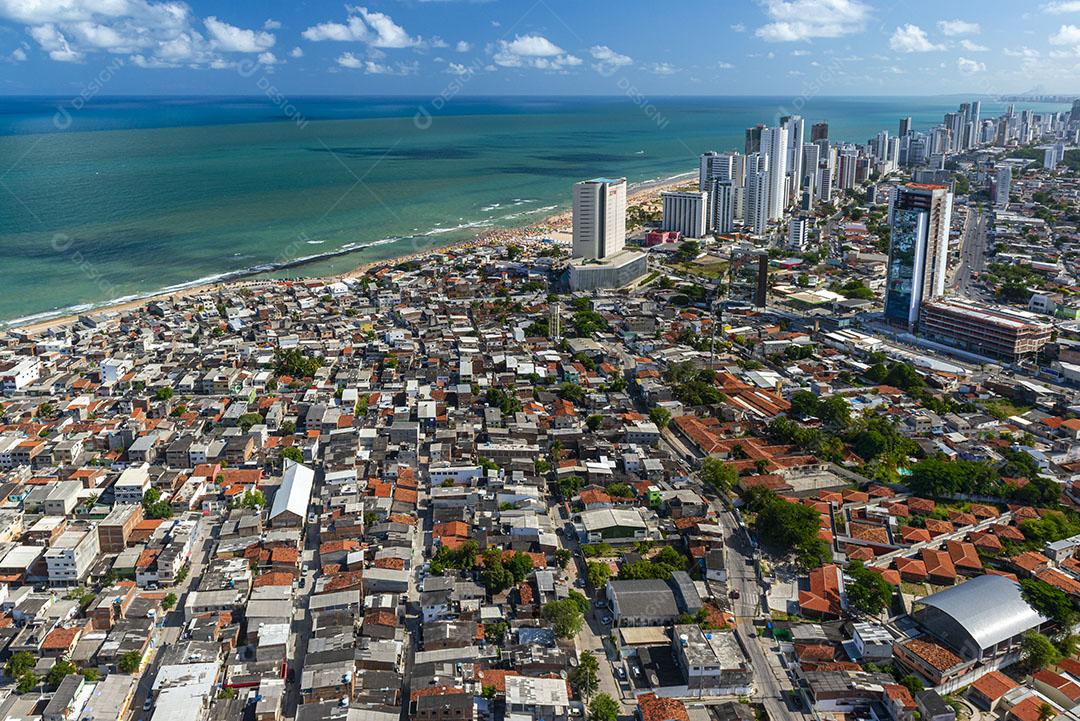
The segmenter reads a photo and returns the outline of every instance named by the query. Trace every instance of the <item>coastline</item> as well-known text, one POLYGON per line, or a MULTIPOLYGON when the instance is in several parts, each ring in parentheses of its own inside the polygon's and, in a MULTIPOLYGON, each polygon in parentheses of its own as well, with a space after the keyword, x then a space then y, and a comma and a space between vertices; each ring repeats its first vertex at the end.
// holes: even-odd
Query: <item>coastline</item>
MULTIPOLYGON (((188 287, 161 290, 134 298, 102 303, 77 312, 71 309, 57 311, 60 315, 19 323, 0 322, 0 333, 15 331, 22 333, 35 334, 77 322, 80 317, 96 317, 135 310, 155 301, 179 299, 208 292, 218 292, 240 286, 253 277, 290 268, 299 268, 327 258, 361 252, 371 245, 342 249, 317 256, 286 261, 272 268, 243 269, 224 274, 224 278, 203 282, 196 281, 188 287)), ((460 252, 475 248, 500 245, 544 233, 568 231, 572 221, 572 211, 567 207, 530 226, 493 228, 477 234, 472 238, 440 246, 436 245, 411 253, 364 262, 343 273, 327 276, 312 276, 307 280, 331 282, 338 279, 360 277, 376 268, 420 259, 436 254, 460 252)), ((663 192, 685 184, 689 180, 697 176, 697 171, 688 171, 663 178, 644 181, 630 186, 627 199, 628 205, 653 201, 663 192)))

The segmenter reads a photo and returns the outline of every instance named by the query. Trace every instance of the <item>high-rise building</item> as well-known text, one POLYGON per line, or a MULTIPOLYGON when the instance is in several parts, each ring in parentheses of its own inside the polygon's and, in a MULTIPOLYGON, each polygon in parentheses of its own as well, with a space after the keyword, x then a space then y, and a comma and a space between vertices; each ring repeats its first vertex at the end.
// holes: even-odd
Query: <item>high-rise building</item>
POLYGON ((898 136, 902 138, 906 136, 911 132, 912 126, 912 117, 906 117, 899 120, 898 136))
POLYGON ((714 180, 708 191, 709 197, 709 221, 711 232, 719 234, 727 234, 733 232, 735 219, 736 199, 740 192, 733 180, 714 180))
POLYGON ((801 251, 807 249, 809 242, 809 231, 812 221, 807 217, 799 216, 793 218, 789 221, 788 238, 788 245, 794 249, 801 251))
POLYGON ((768 209, 769 187, 769 157, 761 153, 754 153, 746 157, 746 177, 744 211, 744 226, 748 227, 753 233, 764 234, 767 230, 769 219, 768 209))
POLYGON ((699 168, 699 190, 707 191, 712 181, 733 179, 735 174, 734 164, 736 153, 718 153, 713 150, 700 155, 699 168))
POLYGON ((811 127, 811 142, 815 143, 821 140, 828 140, 829 136, 829 127, 827 122, 819 122, 813 124, 811 127))
POLYGON ((801 116, 795 115, 780 119, 780 124, 787 128, 787 145, 786 170, 788 177, 788 196, 786 204, 796 203, 800 197, 803 184, 803 177, 802 150, 805 139, 805 121, 801 116))
POLYGON ((888 321, 904 325, 910 330, 915 327, 922 303, 944 293, 952 203, 952 193, 946 185, 928 185, 911 183, 899 187, 893 196, 889 211, 891 242, 887 272, 885 304, 885 316, 888 321))
POLYGON ((1069 115, 1069 129, 1080 129, 1080 98, 1074 100, 1069 115))
POLYGON ((745 134, 745 154, 748 155, 760 151, 761 147, 761 135, 765 127, 762 123, 757 125, 746 129, 745 134))
POLYGON ((953 298, 941 298, 924 304, 919 324, 921 334, 930 339, 984 356, 992 356, 1014 362, 1039 353, 1050 340, 1053 326, 1032 313, 999 306, 988 306, 953 298))
POLYGON ((818 145, 811 143, 803 144, 802 171, 804 179, 804 189, 809 190, 812 195, 816 192, 817 179, 821 153, 818 145))
POLYGON ((858 151, 854 149, 844 149, 838 154, 837 165, 836 188, 840 190, 850 190, 856 185, 856 170, 858 158, 858 151))
POLYGON ((996 206, 1003 208, 1008 205, 1011 191, 1012 169, 1006 165, 1002 165, 996 169, 994 177, 993 190, 994 201, 996 206))
POLYGON ((601 259, 613 255, 625 247, 626 188, 626 178, 610 179, 600 178, 576 183, 573 192, 573 258, 601 259))
POLYGON ((1051 170, 1055 170, 1058 162, 1056 152, 1053 147, 1047 147, 1044 152, 1044 168, 1051 170))
POLYGON ((767 176, 768 191, 767 208, 769 221, 781 220, 788 203, 787 161, 788 155, 788 126, 782 122, 777 128, 764 128, 761 133, 761 153, 768 157, 767 176))
POLYGON ((824 162, 819 169, 816 187, 817 192, 816 195, 817 199, 826 203, 831 202, 833 187, 833 174, 824 162))
POLYGON ((688 238, 701 238, 706 235, 708 228, 708 193, 703 191, 693 192, 671 192, 661 192, 663 212, 661 229, 665 231, 676 231, 688 238))

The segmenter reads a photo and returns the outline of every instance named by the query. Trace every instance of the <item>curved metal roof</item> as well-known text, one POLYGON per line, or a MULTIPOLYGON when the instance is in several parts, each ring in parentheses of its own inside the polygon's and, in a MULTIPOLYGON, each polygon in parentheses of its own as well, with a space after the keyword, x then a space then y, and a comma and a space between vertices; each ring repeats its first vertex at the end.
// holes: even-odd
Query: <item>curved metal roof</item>
POLYGON ((1023 599, 1020 585, 1007 577, 989 574, 974 578, 966 582, 921 599, 918 603, 934 608, 951 618, 965 630, 983 650, 1000 642, 1021 634, 1048 621, 1023 599))

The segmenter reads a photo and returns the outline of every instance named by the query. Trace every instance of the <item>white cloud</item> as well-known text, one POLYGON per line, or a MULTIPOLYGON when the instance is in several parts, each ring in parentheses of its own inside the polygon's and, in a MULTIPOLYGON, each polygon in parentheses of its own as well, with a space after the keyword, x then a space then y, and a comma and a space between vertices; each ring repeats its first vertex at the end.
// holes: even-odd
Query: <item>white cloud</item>
POLYGON ((273 30, 280 29, 282 26, 281 22, 273 19, 267 19, 263 25, 263 30, 273 30))
POLYGON ((771 21, 754 32, 757 36, 767 41, 778 42, 788 42, 806 40, 814 38, 835 38, 864 31, 870 9, 862 0, 763 0, 765 10, 771 21))
POLYGON ((472 70, 463 64, 455 63, 449 63, 445 72, 460 77, 472 74, 472 70))
POLYGON ((918 26, 911 24, 907 24, 901 27, 897 27, 889 41, 890 48, 896 51, 910 53, 938 51, 943 50, 944 46, 932 43, 928 38, 926 32, 918 26))
POLYGON ((731 24, 730 28, 733 32, 742 33, 746 31, 746 26, 742 23, 731 24))
POLYGON ((257 53, 265 51, 275 44, 275 36, 271 33, 240 28, 221 21, 212 15, 205 19, 204 24, 215 48, 228 52, 257 53))
POLYGON ((1080 46, 1080 27, 1070 24, 1068 25, 1062 25, 1057 32, 1049 37, 1049 42, 1054 45, 1059 45, 1080 46))
POLYGON ((793 57, 800 57, 809 56, 811 53, 805 50, 794 50, 789 54, 793 57))
POLYGON ((598 72, 605 75, 612 73, 621 67, 629 65, 633 63, 633 59, 628 56, 619 53, 604 45, 597 45, 590 48, 590 53, 596 62, 592 67, 598 72))
POLYGON ((390 16, 361 7, 349 7, 349 15, 345 23, 327 22, 312 26, 303 31, 303 37, 312 41, 356 41, 380 48, 402 48, 419 46, 423 43, 420 38, 411 37, 404 28, 394 22, 390 16))
POLYGON ((463 40, 462 41, 458 41, 455 47, 455 50, 460 53, 465 53, 471 51, 471 44, 463 40))
POLYGON ((30 35, 49 56, 53 60, 60 62, 79 62, 84 58, 83 54, 73 49, 65 35, 54 25, 50 23, 30 28, 30 35))
POLYGON ((985 64, 974 60, 962 57, 957 58, 957 70, 962 73, 968 75, 986 71, 985 64))
POLYGON ((948 20, 939 21, 937 25, 940 31, 947 36, 973 35, 981 33, 981 28, 979 24, 958 19, 948 20))
POLYGON ((960 42, 960 46, 964 49, 970 52, 985 52, 989 50, 989 48, 983 45, 975 43, 968 39, 962 39, 960 42))
POLYGON ((1038 50, 1030 48, 1026 46, 1022 46, 1015 49, 1007 48, 1003 50, 1004 55, 1011 57, 1016 57, 1029 59, 1033 59, 1041 57, 1041 54, 1038 50))
POLYGON ((336 60, 337 64, 342 67, 353 69, 361 68, 363 65, 363 61, 350 52, 343 52, 336 60))
POLYGON ((290 52, 290 57, 295 58, 302 58, 304 55, 304 51, 299 47, 294 47, 290 52))
POLYGON ((279 62, 276 57, 272 52, 267 51, 259 54, 257 60, 259 64, 270 66, 275 65, 279 62))
POLYGON ((188 4, 179 0, 0 0, 0 19, 23 25, 30 36, 54 61, 77 62, 94 53, 128 54, 133 65, 146 68, 177 67, 230 67, 229 61, 220 53, 233 52, 265 53, 274 43, 274 35, 266 31, 274 21, 268 21, 263 30, 246 30, 211 17, 200 23, 188 4))
POLYGON ((435 36, 430 39, 428 45, 433 48, 438 48, 440 49, 449 47, 447 42, 439 36, 435 36))
POLYGON ((724 70, 728 69, 732 69, 736 66, 730 63, 721 61, 717 63, 716 68, 724 70))
POLYGON ((677 67, 665 62, 660 62, 656 63, 653 63, 644 67, 647 71, 657 75, 666 76, 674 75, 677 71, 677 67))
POLYGON ((583 60, 566 52, 545 37, 537 34, 530 34, 516 37, 513 41, 499 40, 493 56, 494 65, 505 67, 531 67, 544 70, 562 70, 568 67, 580 65, 583 60))
POLYGON ((1043 11, 1052 14, 1062 14, 1080 12, 1080 0, 1057 0, 1059 1, 1049 3, 1043 6, 1043 11))

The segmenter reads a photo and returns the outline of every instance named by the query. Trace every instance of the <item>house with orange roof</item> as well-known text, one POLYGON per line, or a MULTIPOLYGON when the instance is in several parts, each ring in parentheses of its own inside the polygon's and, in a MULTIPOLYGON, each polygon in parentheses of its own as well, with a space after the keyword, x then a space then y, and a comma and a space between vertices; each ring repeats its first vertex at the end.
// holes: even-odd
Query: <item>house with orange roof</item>
POLYGON ((953 585, 957 578, 957 572, 949 553, 945 550, 925 548, 921 550, 920 555, 926 567, 927 577, 930 582, 937 585, 953 585))
POLYGON ((638 709, 636 714, 641 721, 690 721, 685 705, 677 699, 660 697, 651 692, 637 696, 638 709))
POLYGON ((1053 671, 1046 669, 1040 669, 1033 674, 1032 681, 1034 688, 1059 706, 1067 709, 1075 707, 1080 701, 1080 685, 1073 681, 1053 671))
POLYGON ((808 589, 799 591, 799 604, 802 614, 808 617, 822 619, 839 618, 842 611, 842 579, 839 567, 834 564, 828 564, 810 571, 807 581, 808 589))
POLYGON ((1033 694, 1025 698, 1009 709, 1007 720, 1012 721, 1049 721, 1061 713, 1061 709, 1048 703, 1039 696, 1033 694), (1044 714, 1044 709, 1049 705, 1049 715, 1044 714))
POLYGON ((945 545, 947 551, 957 571, 969 575, 981 573, 983 566, 974 545, 967 542, 952 540, 948 540, 945 545))
POLYGON ((894 566, 904 581, 917 582, 924 582, 927 578, 927 572, 925 563, 921 560, 915 558, 905 557, 898 557, 894 559, 894 566))
POLYGON ((1021 685, 997 669, 983 675, 970 686, 967 693, 967 698, 978 708, 984 711, 993 712, 1005 694, 1021 685))

